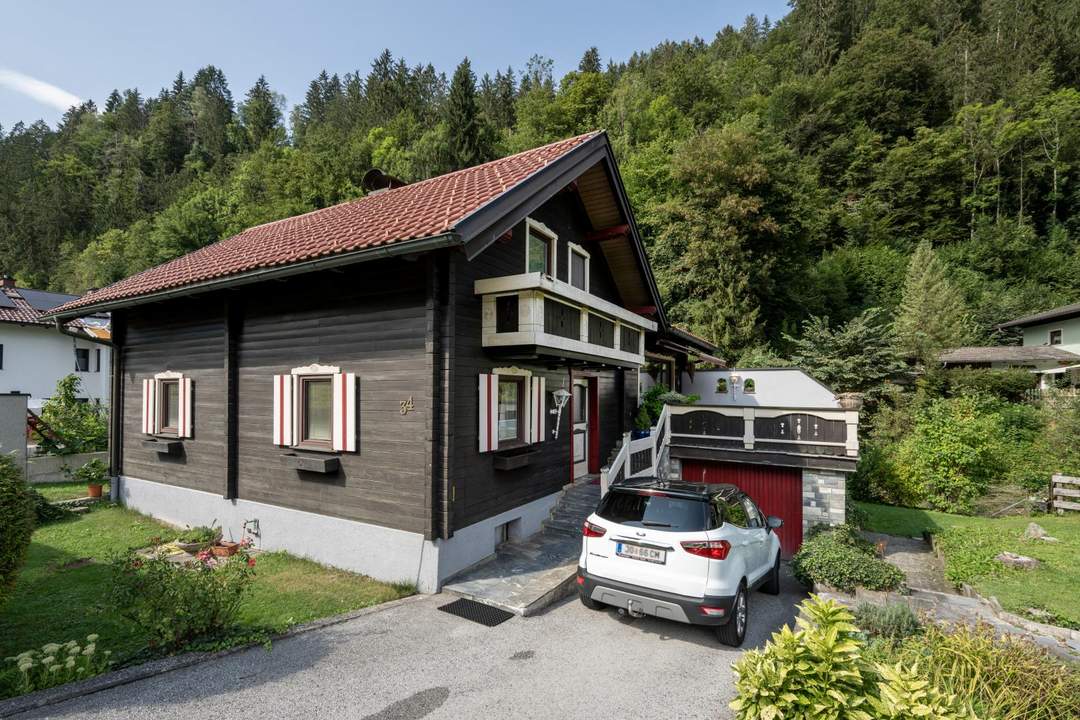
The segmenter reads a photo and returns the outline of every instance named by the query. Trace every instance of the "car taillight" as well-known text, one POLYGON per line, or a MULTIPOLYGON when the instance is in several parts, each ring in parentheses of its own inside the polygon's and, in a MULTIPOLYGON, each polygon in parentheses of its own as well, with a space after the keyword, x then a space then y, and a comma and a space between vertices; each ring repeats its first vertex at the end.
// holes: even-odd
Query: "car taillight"
POLYGON ((602 537, 606 532, 604 528, 586 521, 585 521, 582 528, 582 533, 584 537, 602 537))
POLYGON ((680 543, 685 551, 691 554, 711 559, 722 560, 726 559, 731 547, 730 543, 725 540, 717 541, 687 541, 680 543))

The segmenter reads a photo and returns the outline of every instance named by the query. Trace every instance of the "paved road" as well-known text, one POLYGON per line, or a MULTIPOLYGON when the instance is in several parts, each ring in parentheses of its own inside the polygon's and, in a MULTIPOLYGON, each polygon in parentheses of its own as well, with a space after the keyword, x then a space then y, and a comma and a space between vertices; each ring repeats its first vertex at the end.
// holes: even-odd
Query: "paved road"
MULTIPOLYGON (((592 613, 572 597, 534 618, 514 618, 492 629, 435 610, 449 599, 445 596, 431 596, 278 642, 270 652, 258 648, 46 708, 20 717, 93 718, 215 719, 344 718, 355 720, 405 720, 461 718, 581 718, 593 713, 610 718, 726 718, 734 687, 730 665, 741 653, 721 647, 709 630, 652 619, 624 620, 613 610, 592 613)), ((783 623, 790 622, 802 592, 792 578, 784 577, 783 593, 778 598, 754 592, 746 648, 761 644, 783 623)))

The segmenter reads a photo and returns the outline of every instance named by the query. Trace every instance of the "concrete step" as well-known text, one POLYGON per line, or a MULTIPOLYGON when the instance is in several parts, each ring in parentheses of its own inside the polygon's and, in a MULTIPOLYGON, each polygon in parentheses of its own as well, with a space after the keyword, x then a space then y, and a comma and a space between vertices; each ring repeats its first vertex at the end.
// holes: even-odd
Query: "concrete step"
POLYGON ((578 522, 573 522, 558 520, 546 520, 542 523, 545 530, 563 534, 576 536, 580 536, 582 532, 582 524, 578 522))

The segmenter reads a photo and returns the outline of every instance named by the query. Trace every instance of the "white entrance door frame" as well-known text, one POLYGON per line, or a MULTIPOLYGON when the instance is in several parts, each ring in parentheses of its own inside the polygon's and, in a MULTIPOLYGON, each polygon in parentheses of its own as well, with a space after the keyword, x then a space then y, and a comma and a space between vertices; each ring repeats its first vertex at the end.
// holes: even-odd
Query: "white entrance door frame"
POLYGON ((573 475, 575 479, 588 474, 589 439, 589 378, 575 378, 573 382, 572 397, 573 410, 572 427, 573 475))

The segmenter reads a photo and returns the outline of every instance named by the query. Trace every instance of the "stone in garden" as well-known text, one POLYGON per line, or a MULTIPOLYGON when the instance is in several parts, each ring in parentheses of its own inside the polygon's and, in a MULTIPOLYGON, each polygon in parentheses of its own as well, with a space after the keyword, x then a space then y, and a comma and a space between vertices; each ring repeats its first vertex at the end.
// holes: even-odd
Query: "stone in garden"
POLYGON ((1048 535, 1045 529, 1036 523, 1031 521, 1024 533, 1024 538, 1028 540, 1040 540, 1046 542, 1058 542, 1058 539, 1048 535))
POLYGON ((995 557, 995 560, 1009 567, 1024 569, 1032 569, 1039 566, 1039 561, 1033 558, 1006 551, 1001 553, 995 557))
POLYGON ((1032 618, 1040 622, 1049 622, 1054 618, 1053 614, 1045 610, 1037 608, 1027 608, 1027 614, 1032 618))

